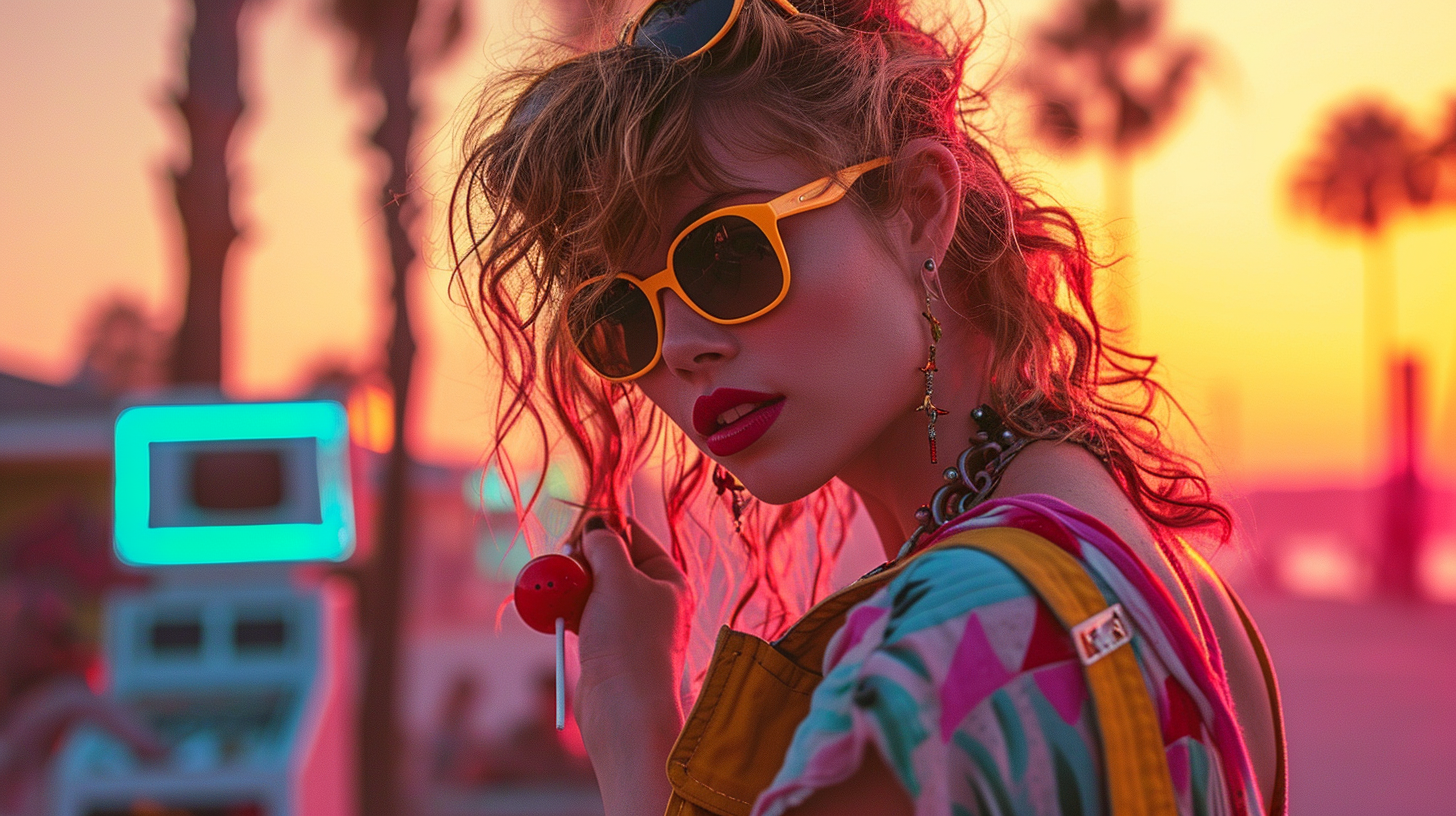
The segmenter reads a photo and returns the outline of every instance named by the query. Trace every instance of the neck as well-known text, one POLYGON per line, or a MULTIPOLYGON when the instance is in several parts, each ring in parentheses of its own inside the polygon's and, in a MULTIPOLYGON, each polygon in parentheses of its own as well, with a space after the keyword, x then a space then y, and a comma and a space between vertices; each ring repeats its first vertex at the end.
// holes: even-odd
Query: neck
POLYGON ((989 342, 978 334, 947 331, 938 351, 940 366, 936 375, 933 402, 947 412, 936 420, 938 461, 931 463, 926 414, 914 411, 924 394, 908 395, 904 417, 887 428, 878 438, 837 476, 857 494, 874 525, 887 560, 894 558, 918 524, 914 515, 944 482, 944 470, 952 465, 978 428, 970 417, 971 411, 985 400, 986 365, 982 362, 989 359, 989 342))

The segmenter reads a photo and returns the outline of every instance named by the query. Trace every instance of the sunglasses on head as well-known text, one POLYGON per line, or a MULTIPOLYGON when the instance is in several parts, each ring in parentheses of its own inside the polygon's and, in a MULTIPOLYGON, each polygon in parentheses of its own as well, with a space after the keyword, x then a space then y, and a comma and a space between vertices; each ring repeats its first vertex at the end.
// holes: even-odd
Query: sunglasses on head
POLYGON ((624 273, 595 276, 574 287, 561 308, 568 335, 581 358, 603 378, 617 383, 632 380, 651 370, 661 357, 663 331, 660 292, 670 290, 699 315, 717 324, 732 325, 755 319, 774 309, 786 296, 790 282, 790 263, 777 225, 780 219, 838 202, 864 173, 890 163, 887 157, 858 164, 788 192, 764 203, 735 205, 715 210, 689 223, 669 245, 666 269, 642 280, 624 273))
MULTIPOLYGON (((734 24, 746 0, 659 0, 652 3, 624 30, 621 40, 622 44, 655 49, 677 59, 686 59, 700 54, 719 42, 734 24)), ((788 0, 770 0, 790 17, 801 13, 788 0)))

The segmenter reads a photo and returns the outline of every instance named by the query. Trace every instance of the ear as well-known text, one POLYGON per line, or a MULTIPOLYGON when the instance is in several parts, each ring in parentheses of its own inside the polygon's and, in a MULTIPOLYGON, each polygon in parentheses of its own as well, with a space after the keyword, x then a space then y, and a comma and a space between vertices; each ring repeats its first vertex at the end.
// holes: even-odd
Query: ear
POLYGON ((901 214, 905 221, 907 249, 912 255, 907 260, 916 268, 927 258, 941 262, 953 237, 958 220, 961 198, 961 172, 954 155, 944 144, 929 138, 915 138, 902 147, 895 157, 895 166, 900 178, 902 195, 901 214))

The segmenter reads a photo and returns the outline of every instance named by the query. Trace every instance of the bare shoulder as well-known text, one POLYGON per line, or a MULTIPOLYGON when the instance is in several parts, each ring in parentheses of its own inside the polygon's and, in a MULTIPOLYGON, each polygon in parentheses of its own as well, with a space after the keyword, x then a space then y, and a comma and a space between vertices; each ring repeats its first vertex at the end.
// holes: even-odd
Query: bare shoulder
POLYGON ((1159 553, 1152 532, 1141 514, 1123 492, 1101 461, 1078 444, 1038 441, 1029 445, 1019 453, 1006 470, 994 497, 1036 493, 1053 496, 1100 520, 1145 557, 1159 553))
POLYGON ((1099 520, 1117 534, 1153 572, 1178 603, 1187 619, 1195 620, 1192 603, 1144 517, 1121 489, 1104 464, 1084 448, 1075 444, 1040 441, 1029 445, 1012 461, 994 496, 1003 497, 1033 493, 1053 496, 1099 520))

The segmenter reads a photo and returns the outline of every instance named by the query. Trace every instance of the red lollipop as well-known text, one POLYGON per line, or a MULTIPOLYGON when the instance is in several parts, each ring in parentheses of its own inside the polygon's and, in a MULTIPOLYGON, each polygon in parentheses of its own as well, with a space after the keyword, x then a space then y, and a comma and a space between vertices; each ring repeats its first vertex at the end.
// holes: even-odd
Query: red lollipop
POLYGON ((547 554, 533 559, 523 568, 515 582, 514 601, 517 610, 523 621, 532 628, 543 633, 555 634, 557 618, 565 619, 565 628, 576 632, 592 584, 590 576, 578 561, 565 555, 547 554))
POLYGON ((565 676, 564 631, 577 629, 591 586, 590 574, 575 559, 559 554, 548 554, 533 559, 522 569, 515 583, 514 600, 518 613, 527 625, 541 632, 555 635, 556 691, 556 728, 561 731, 565 724, 565 676))

